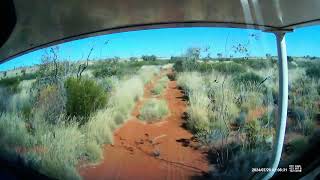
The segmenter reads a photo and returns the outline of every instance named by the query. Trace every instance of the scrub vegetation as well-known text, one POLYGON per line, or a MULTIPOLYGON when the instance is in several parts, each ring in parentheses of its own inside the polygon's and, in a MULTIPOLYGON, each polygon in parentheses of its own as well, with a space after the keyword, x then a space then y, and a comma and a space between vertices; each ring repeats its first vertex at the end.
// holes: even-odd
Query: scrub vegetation
MULTIPOLYGON (((13 156, 7 158, 20 157, 31 167, 50 177, 61 179, 80 179, 77 168, 79 162, 97 163, 103 159, 103 145, 113 143, 113 131, 128 119, 135 104, 143 95, 144 85, 160 72, 160 66, 167 61, 146 61, 140 62, 136 61, 124 62, 112 60, 101 60, 89 65, 88 60, 83 62, 62 62, 57 60, 58 50, 53 48, 44 58, 43 62, 31 75, 27 74, 10 77, 3 77, 0 81, 1 100, 0 129, 0 139, 3 155, 9 153, 13 156)), ((156 101, 156 111, 155 117, 163 116, 164 111, 167 112, 167 107, 163 108, 163 102, 156 101)))
POLYGON ((158 120, 162 118, 168 114, 168 108, 166 102, 163 100, 153 99, 149 99, 151 100, 146 101, 141 109, 140 116, 138 117, 142 120, 151 121, 158 120))
MULTIPOLYGON (((177 83, 182 89, 188 100, 186 127, 193 133, 202 144, 210 148, 211 159, 218 168, 210 173, 213 177, 240 178, 247 178, 253 176, 251 172, 251 167, 268 167, 275 137, 278 101, 278 75, 276 61, 271 59, 251 60, 237 60, 231 61, 227 60, 219 61, 194 61, 187 58, 181 60, 176 60, 174 67, 176 74, 177 83), (246 160, 245 164, 238 163, 246 160)), ((320 82, 317 74, 319 62, 313 62, 309 60, 294 60, 289 62, 289 67, 290 85, 288 118, 286 136, 285 147, 289 146, 298 147, 289 152, 285 152, 284 159, 280 162, 283 164, 289 164, 298 154, 302 155, 303 151, 307 145, 307 139, 311 138, 316 128, 316 119, 319 114, 319 104, 320 100, 319 87, 320 82), (302 135, 304 140, 296 140, 302 135)))
MULTIPOLYGON (((143 56, 143 60, 139 61, 135 58, 125 61, 116 58, 96 61, 91 61, 87 59, 81 62, 72 62, 58 61, 58 50, 53 48, 43 59, 43 64, 25 70, 15 76, 8 77, 6 72, 0 80, 0 135, 1 151, 4 155, 10 153, 6 158, 20 157, 29 166, 50 177, 61 179, 80 179, 77 168, 81 162, 92 163, 99 163, 103 158, 103 145, 113 143, 113 132, 129 119, 135 106, 144 97, 144 89, 154 78, 158 77, 151 89, 152 98, 145 99, 140 110, 138 118, 143 121, 150 122, 162 119, 170 114, 167 102, 162 96, 170 92, 168 86, 169 80, 175 80, 185 95, 181 100, 188 102, 183 126, 193 134, 195 140, 208 150, 208 160, 213 163, 216 168, 210 174, 214 177, 240 178, 252 176, 251 167, 267 167, 273 146, 276 125, 278 102, 278 73, 276 60, 271 58, 252 59, 242 58, 201 58, 197 49, 189 49, 185 56, 173 57, 169 60, 159 60, 154 56, 143 56), (164 70, 173 71, 168 77, 160 73, 164 70)), ((297 60, 293 58, 289 63, 290 70, 289 105, 286 135, 294 138, 286 138, 285 147, 289 146, 293 147, 291 152, 284 151, 285 157, 281 163, 288 163, 295 157, 301 154, 317 128, 316 121, 319 116, 320 88, 319 61, 297 60)))

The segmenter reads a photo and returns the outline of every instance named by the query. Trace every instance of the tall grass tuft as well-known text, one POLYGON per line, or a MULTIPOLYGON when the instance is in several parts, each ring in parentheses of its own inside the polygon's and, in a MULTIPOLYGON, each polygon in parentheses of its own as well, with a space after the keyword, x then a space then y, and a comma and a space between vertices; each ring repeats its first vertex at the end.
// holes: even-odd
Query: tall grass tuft
POLYGON ((162 118, 167 115, 169 111, 168 108, 166 101, 163 100, 151 99, 144 103, 144 104, 140 111, 139 119, 146 121, 151 121, 158 120, 162 118))

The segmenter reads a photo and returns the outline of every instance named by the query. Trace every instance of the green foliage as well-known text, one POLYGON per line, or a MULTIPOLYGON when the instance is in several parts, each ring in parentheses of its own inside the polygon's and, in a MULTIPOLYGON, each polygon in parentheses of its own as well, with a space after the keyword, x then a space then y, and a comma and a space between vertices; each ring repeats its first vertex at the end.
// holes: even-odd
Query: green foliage
POLYGON ((254 148, 258 145, 259 141, 259 135, 261 128, 260 123, 259 121, 255 119, 256 120, 252 120, 246 123, 245 128, 247 138, 248 142, 249 148, 254 148))
POLYGON ((12 93, 17 93, 19 91, 19 87, 20 81, 21 83, 20 77, 12 77, 8 78, 2 79, 0 81, 0 86, 8 88, 12 93))
POLYGON ((209 110, 210 102, 210 101, 205 92, 201 91, 192 91, 189 95, 189 101, 190 105, 187 110, 188 115, 187 126, 188 129, 196 133, 209 130, 209 116, 210 108, 209 110))
MULTIPOLYGON (((30 151, 27 155, 26 159, 34 163, 33 167, 43 173, 51 177, 61 179, 79 179, 80 177, 77 171, 76 167, 80 158, 85 151, 84 144, 84 137, 78 127, 78 123, 72 123, 66 124, 62 121, 54 126, 47 123, 42 119, 38 119, 35 127, 33 140, 36 146, 34 147, 39 149, 39 152, 30 151)), ((73 120, 68 120, 71 122, 73 120)))
POLYGON ((86 143, 85 142, 85 147, 87 158, 88 161, 94 163, 96 163, 100 161, 101 159, 102 161, 103 155, 102 149, 95 141, 91 141, 86 143))
POLYGON ((311 78, 319 79, 320 77, 320 63, 318 63, 307 67, 306 70, 306 75, 311 78))
POLYGON ((167 103, 163 100, 151 99, 147 101, 146 101, 142 107, 140 113, 139 117, 141 120, 150 121, 159 120, 168 114, 169 110, 168 109, 167 103))
POLYGON ((28 146, 30 139, 25 123, 21 115, 19 115, 12 113, 4 113, 0 115, 0 143, 3 149, 4 148, 10 148, 12 149, 18 147, 28 146))
MULTIPOLYGON (((95 65, 95 67, 98 67, 94 69, 93 74, 96 77, 104 77, 119 76, 123 75, 126 71, 125 71, 127 68, 125 64, 124 63, 120 63, 116 61, 111 61, 109 62, 100 62, 95 65)), ((133 69, 130 71, 134 71, 133 69)))
POLYGON ((87 119, 90 115, 90 114, 98 109, 102 108, 106 105, 107 101, 107 94, 102 90, 104 89, 92 80, 83 78, 81 79, 72 78, 68 78, 65 83, 66 93, 67 97, 66 108, 67 114, 70 116, 75 116, 80 118, 80 124, 84 124, 87 119))
POLYGON ((214 63, 212 67, 213 67, 213 69, 221 73, 227 74, 242 73, 246 72, 246 67, 245 67, 241 65, 231 61, 232 62, 224 62, 214 63))
POLYGON ((143 55, 141 58, 145 61, 156 61, 157 59, 158 58, 154 55, 143 55))
POLYGON ((162 65, 168 63, 166 60, 158 60, 154 61, 140 61, 142 62, 136 61, 125 62, 113 61, 101 61, 96 63, 90 67, 93 71, 94 76, 99 78, 104 77, 117 76, 119 77, 127 75, 133 75, 137 73, 140 69, 142 66, 151 65, 162 65))
POLYGON ((163 76, 165 77, 162 77, 159 81, 151 91, 154 95, 158 95, 162 94, 163 91, 166 87, 167 83, 169 80, 167 76, 163 76))
POLYGON ((203 62, 202 63, 194 61, 188 60, 177 60, 174 65, 173 67, 176 72, 181 72, 196 71, 206 73, 212 72, 214 70, 221 73, 226 74, 230 74, 246 72, 246 67, 242 65, 231 61, 229 62, 220 62, 216 61, 211 63, 207 63, 203 62))
POLYGON ((294 125, 296 126, 300 126, 304 123, 303 122, 306 118, 306 112, 300 107, 294 107, 296 108, 289 109, 289 113, 288 114, 292 119, 294 121, 294 125))
POLYGON ((253 72, 245 72, 233 77, 233 82, 236 86, 247 85, 249 84, 258 85, 263 81, 263 78, 257 74, 253 72))
POLYGON ((271 67, 277 63, 277 61, 275 61, 268 59, 247 59, 249 60, 244 60, 234 61, 240 64, 242 64, 246 66, 248 66, 255 70, 259 70, 266 69, 271 67))

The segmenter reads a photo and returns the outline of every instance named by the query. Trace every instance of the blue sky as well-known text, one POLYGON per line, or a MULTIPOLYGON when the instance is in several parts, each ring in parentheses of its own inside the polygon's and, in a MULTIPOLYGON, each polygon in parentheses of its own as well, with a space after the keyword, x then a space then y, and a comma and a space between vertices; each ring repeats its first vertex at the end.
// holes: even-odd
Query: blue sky
MULTIPOLYGON (((209 51, 211 56, 216 57, 218 52, 228 56, 240 56, 233 53, 232 46, 240 43, 245 44, 249 43, 248 47, 250 56, 264 56, 268 53, 276 56, 275 38, 273 34, 255 30, 251 30, 231 28, 170 28, 166 29, 159 29, 136 31, 98 36, 69 42, 59 45, 59 59, 77 60, 87 56, 91 47, 94 46, 91 58, 96 59, 108 57, 113 57, 117 56, 122 58, 126 58, 134 56, 139 57, 142 55, 149 55, 153 54, 160 57, 166 57, 175 56, 183 54, 188 47, 198 47, 203 48, 210 47, 209 51), (256 34, 258 39, 253 38, 250 34, 256 34), (104 42, 109 41, 107 45, 104 42)), ((291 33, 288 33, 286 37, 287 43, 288 55, 293 56, 303 56, 307 55, 316 56, 320 56, 320 26, 309 27, 298 29, 291 33)), ((40 63, 44 48, 16 58, 0 65, 0 70, 4 70, 13 69, 14 67, 27 66, 40 63)))

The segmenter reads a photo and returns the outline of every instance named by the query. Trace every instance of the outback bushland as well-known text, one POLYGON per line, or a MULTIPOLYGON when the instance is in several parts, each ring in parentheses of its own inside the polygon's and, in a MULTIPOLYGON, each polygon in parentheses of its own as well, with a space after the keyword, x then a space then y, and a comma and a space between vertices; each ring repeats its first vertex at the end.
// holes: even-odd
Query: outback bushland
MULTIPOLYGON (((152 55, 142 56, 143 62, 133 58, 129 61, 121 61, 117 58, 89 62, 91 51, 85 60, 81 62, 59 61, 59 48, 52 48, 43 58, 43 63, 37 67, 36 71, 31 73, 27 70, 21 71, 21 75, 10 77, 4 76, 0 81, 0 140, 3 154, 10 154, 10 157, 21 158, 30 166, 51 177, 62 179, 80 179, 77 168, 80 162, 99 163, 103 158, 103 145, 113 143, 113 132, 129 119, 136 103, 143 98, 145 85, 153 81, 154 77, 161 75, 161 69, 172 69, 174 73, 169 76, 163 76, 157 81, 152 89, 152 98, 144 102, 140 111, 139 119, 149 122, 161 119, 169 114, 167 102, 161 98, 166 90, 169 79, 176 79, 178 85, 184 93, 187 104, 185 126, 191 132, 202 147, 209 149, 208 156, 215 167, 215 171, 210 172, 212 176, 225 176, 233 178, 251 177, 251 167, 266 167, 269 159, 275 134, 276 120, 278 103, 277 98, 278 80, 276 60, 271 59, 223 58, 221 53, 217 59, 200 57, 201 48, 189 48, 185 55, 173 57, 169 60, 158 60, 152 55)), ((297 60, 293 59, 289 61, 290 72, 289 103, 287 131, 287 136, 294 136, 285 142, 285 146, 292 146, 292 151, 286 152, 282 163, 288 163, 302 152, 307 145, 308 139, 312 139, 316 124, 316 119, 319 114, 320 91, 319 62, 306 60, 297 60)))
MULTIPOLYGON (((215 158, 217 170, 211 172, 213 177, 246 178, 252 176, 251 171, 251 167, 268 167, 268 159, 271 155, 273 140, 275 135, 277 103, 277 95, 278 79, 276 61, 267 59, 245 60, 227 60, 207 62, 197 61, 188 59, 174 58, 176 62, 173 67, 176 73, 176 77, 178 84, 182 89, 187 97, 188 103, 186 126, 205 146, 210 147, 211 154, 216 154, 215 158), (241 161, 246 161, 246 166, 238 164, 241 161)), ((294 60, 289 62, 290 68, 289 72, 290 80, 288 122, 286 136, 300 137, 301 134, 306 139, 311 138, 316 126, 316 117, 319 112, 318 101, 319 103, 319 76, 317 76, 320 62, 311 62, 307 60, 304 62, 302 67, 290 65, 293 64, 300 64, 294 60)), ((286 158, 282 160, 281 164, 288 164, 293 158, 302 153, 304 149, 299 147, 306 146, 306 140, 296 140, 293 137, 293 141, 286 141, 284 147, 294 145, 293 152, 284 153, 286 158)))
POLYGON ((5 77, 0 80, 1 101, 0 128, 0 142, 3 148, 3 153, 22 158, 31 167, 51 177, 61 179, 80 179, 77 168, 80 160, 95 163, 103 160, 102 146, 113 142, 113 131, 128 119, 136 101, 140 99, 143 95, 144 84, 150 82, 152 78, 160 72, 159 65, 163 65, 167 61, 129 62, 122 62, 106 60, 89 65, 90 53, 84 63, 59 61, 59 48, 52 48, 43 58, 43 62, 33 74, 24 71, 23 75, 12 77, 5 77))

